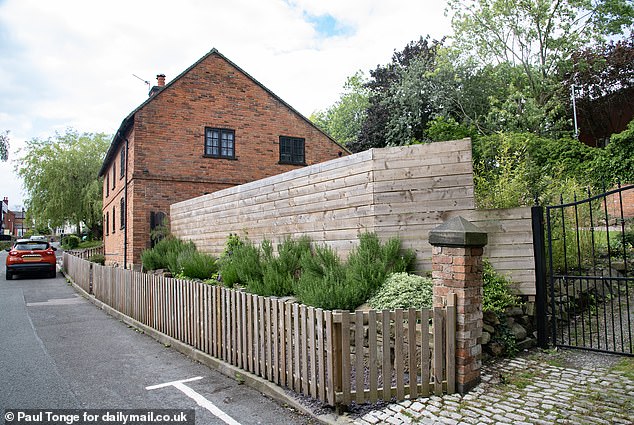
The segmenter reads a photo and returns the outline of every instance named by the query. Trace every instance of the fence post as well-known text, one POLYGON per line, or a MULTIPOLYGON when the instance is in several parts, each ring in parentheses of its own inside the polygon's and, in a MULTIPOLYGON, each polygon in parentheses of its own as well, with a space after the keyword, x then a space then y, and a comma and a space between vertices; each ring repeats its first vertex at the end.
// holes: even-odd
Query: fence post
POLYGON ((483 248, 487 243, 487 234, 465 219, 459 216, 451 219, 430 231, 429 242, 432 246, 433 307, 444 307, 447 294, 451 292, 456 295, 456 365, 455 372, 456 390, 463 395, 478 384, 481 378, 481 366, 482 304, 482 260, 483 248))
POLYGON ((543 207, 535 204, 531 209, 533 244, 535 267, 536 299, 536 313, 537 345, 541 348, 548 348, 547 320, 547 307, 546 266, 545 244, 543 212, 543 207))

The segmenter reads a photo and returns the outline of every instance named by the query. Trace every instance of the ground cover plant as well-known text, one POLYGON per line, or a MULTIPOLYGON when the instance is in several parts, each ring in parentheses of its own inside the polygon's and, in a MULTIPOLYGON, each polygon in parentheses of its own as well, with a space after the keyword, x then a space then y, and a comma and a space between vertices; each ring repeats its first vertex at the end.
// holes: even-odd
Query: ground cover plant
POLYGON ((193 242, 186 242, 172 236, 167 236, 152 248, 143 251, 141 255, 142 264, 144 269, 149 270, 167 269, 174 277, 185 278, 199 279, 203 280, 212 278, 218 269, 216 261, 212 256, 198 252, 193 242))

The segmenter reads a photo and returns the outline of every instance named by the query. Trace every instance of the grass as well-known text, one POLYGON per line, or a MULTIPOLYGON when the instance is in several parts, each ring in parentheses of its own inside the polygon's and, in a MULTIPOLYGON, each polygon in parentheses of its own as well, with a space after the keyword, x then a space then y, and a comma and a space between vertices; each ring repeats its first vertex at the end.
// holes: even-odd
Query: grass
POLYGON ((626 377, 631 380, 634 380, 634 358, 630 357, 621 359, 617 364, 610 368, 611 371, 618 372, 626 377))
POLYGON ((103 241, 99 240, 94 240, 96 241, 83 241, 79 243, 78 249, 85 249, 98 247, 103 245, 103 241))

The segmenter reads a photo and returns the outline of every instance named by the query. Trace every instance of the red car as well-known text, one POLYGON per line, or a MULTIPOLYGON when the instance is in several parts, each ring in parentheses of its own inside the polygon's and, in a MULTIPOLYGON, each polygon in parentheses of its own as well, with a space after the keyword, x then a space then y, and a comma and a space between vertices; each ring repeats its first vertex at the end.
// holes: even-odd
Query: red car
POLYGON ((56 275, 56 256, 55 254, 56 248, 51 246, 47 241, 22 239, 16 241, 13 247, 5 250, 9 252, 6 259, 6 279, 11 280, 14 274, 29 273, 46 273, 48 277, 54 278, 56 275))

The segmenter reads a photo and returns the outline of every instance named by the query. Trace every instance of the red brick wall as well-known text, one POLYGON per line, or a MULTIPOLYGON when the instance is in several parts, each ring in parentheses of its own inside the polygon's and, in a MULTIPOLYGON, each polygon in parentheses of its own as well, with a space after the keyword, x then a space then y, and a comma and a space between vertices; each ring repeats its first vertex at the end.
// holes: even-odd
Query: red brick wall
MULTIPOLYGON (((128 222, 128 263, 140 264, 140 252, 149 246, 150 212, 161 211, 168 213, 171 204, 225 188, 292 170, 299 166, 279 164, 279 136, 304 137, 307 166, 348 154, 345 150, 217 54, 211 54, 202 60, 188 72, 166 87, 135 114, 128 157, 129 170, 128 207, 132 208, 128 222), (235 130, 235 159, 207 158, 203 156, 205 127, 226 128, 235 130)), ((123 265, 123 240, 119 225, 119 214, 116 213, 117 227, 115 235, 105 235, 106 258, 109 264, 116 263, 123 265)), ((114 158, 117 180, 114 194, 111 180, 108 198, 104 186, 104 210, 111 215, 113 201, 118 212, 123 180, 118 180, 119 152, 114 158)))

